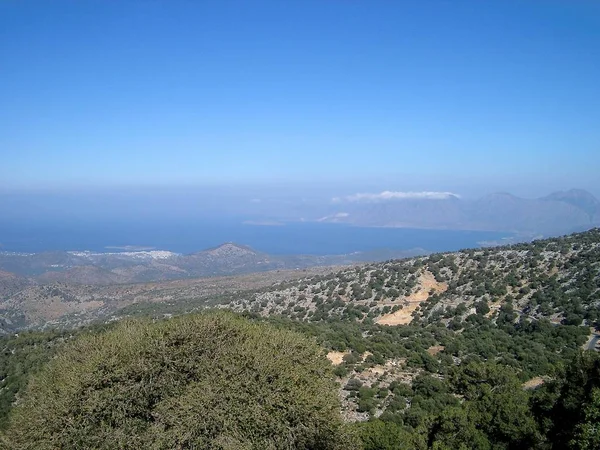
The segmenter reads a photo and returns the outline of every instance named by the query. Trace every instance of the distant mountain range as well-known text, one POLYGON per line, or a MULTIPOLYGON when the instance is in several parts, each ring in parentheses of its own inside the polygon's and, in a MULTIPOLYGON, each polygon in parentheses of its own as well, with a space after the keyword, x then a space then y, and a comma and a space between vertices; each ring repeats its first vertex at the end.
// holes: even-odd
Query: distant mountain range
POLYGON ((404 193, 394 193, 388 192, 377 195, 363 194, 349 197, 345 200, 337 201, 331 213, 320 220, 326 222, 347 223, 360 226, 371 226, 471 230, 501 231, 519 234, 530 234, 553 235, 587 229, 600 224, 600 201, 587 191, 576 189, 566 191, 556 192, 547 196, 535 199, 520 198, 508 193, 499 193, 488 195, 476 200, 466 200, 449 193, 423 193, 441 195, 399 195, 404 193))
POLYGON ((344 265, 354 263, 412 256, 425 253, 425 250, 358 252, 350 254, 325 256, 307 255, 272 255, 256 251, 248 247, 232 243, 226 243, 217 247, 186 255, 165 251, 134 251, 101 253, 95 252, 52 252, 30 253, 0 252, 0 298, 5 290, 13 291, 23 285, 43 283, 64 282, 81 284, 102 285, 131 283, 241 274, 273 270, 298 269, 319 266, 344 265))

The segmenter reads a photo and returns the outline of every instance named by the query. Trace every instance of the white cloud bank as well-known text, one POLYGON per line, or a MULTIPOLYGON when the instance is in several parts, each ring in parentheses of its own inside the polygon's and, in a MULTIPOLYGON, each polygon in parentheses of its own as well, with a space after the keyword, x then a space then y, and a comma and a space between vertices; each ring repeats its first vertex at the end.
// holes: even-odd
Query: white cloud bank
POLYGON ((413 200, 417 199, 430 200, 441 200, 460 197, 459 195, 451 192, 436 192, 432 191, 412 192, 390 191, 384 191, 380 193, 359 193, 345 197, 331 199, 335 202, 345 201, 350 202, 363 202, 361 201, 372 202, 394 200, 413 200))

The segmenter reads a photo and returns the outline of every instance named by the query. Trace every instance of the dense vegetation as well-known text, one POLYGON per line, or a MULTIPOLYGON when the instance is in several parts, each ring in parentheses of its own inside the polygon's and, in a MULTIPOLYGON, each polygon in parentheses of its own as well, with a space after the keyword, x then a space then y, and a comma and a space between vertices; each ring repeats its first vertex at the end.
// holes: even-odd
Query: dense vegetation
POLYGON ((357 426, 368 449, 457 448, 489 449, 534 448, 544 449, 583 448, 576 444, 577 428, 584 419, 582 415, 573 415, 582 406, 593 404, 593 390, 600 387, 600 360, 595 352, 580 350, 590 329, 568 325, 554 325, 544 322, 535 327, 523 327, 518 323, 500 328, 490 322, 486 325, 473 325, 459 333, 441 326, 419 325, 393 327, 346 322, 335 320, 325 323, 301 323, 285 319, 264 319, 254 316, 256 320, 268 320, 286 328, 292 328, 314 336, 327 348, 346 351, 343 362, 334 369, 344 388, 347 409, 356 413, 355 418, 369 420, 357 426), (577 401, 567 399, 577 384, 586 387, 575 393, 577 401), (572 411, 564 412, 560 404, 570 403, 572 411))
POLYGON ((600 415, 600 360, 594 353, 577 356, 565 370, 558 371, 553 379, 534 391, 524 389, 510 369, 494 363, 471 363, 455 368, 447 379, 442 380, 429 376, 418 377, 410 388, 395 386, 391 389, 402 395, 408 395, 413 404, 418 406, 417 412, 407 413, 400 419, 385 416, 358 425, 365 449, 500 449, 600 449, 600 430, 598 426, 600 415))
MULTIPOLYGON (((360 409, 371 416, 368 421, 355 423, 345 438, 352 442, 352 434, 359 434, 365 449, 552 448, 599 449, 600 437, 596 424, 600 415, 600 360, 595 352, 582 352, 574 348, 555 358, 550 370, 542 372, 546 365, 527 369, 527 357, 509 366, 502 358, 483 358, 478 354, 466 355, 459 343, 464 337, 459 334, 457 348, 462 358, 444 356, 444 350, 433 357, 424 349, 436 341, 436 334, 413 326, 399 327, 365 326, 361 324, 338 322, 311 324, 294 322, 287 319, 267 319, 277 328, 292 328, 314 336, 326 346, 351 350, 335 370, 360 409), (361 376, 387 358, 403 354, 408 363, 401 370, 410 377, 402 379, 401 373, 390 373, 372 383, 363 382, 361 376), (546 373, 545 383, 528 390, 522 385, 531 373, 546 373), (358 353, 375 351, 364 360, 358 353)), ((198 350, 181 344, 197 339, 198 319, 185 315, 180 319, 163 322, 159 333, 150 322, 125 322, 112 332, 79 330, 85 339, 70 340, 68 335, 54 332, 24 334, 4 340, 6 354, 2 360, 17 385, 9 383, 6 376, 2 396, 8 408, 8 392, 15 392, 34 372, 33 396, 25 395, 14 412, 12 425, 4 437, 7 448, 28 448, 24 442, 34 439, 33 448, 44 448, 44 444, 28 435, 40 429, 42 418, 60 421, 77 413, 96 425, 109 415, 114 424, 134 419, 153 401, 152 396, 168 391, 158 376, 168 355, 172 358, 174 348, 184 347, 177 352, 191 365, 199 356, 198 350), (69 374, 71 393, 55 381, 61 372, 69 374), (113 365, 126 355, 125 365, 136 369, 119 373, 113 365), (60 354, 45 371, 39 373, 39 367, 54 354, 60 354), (141 390, 139 384, 153 380, 148 390, 141 390), (74 401, 75 396, 87 395, 86 402, 74 401), (162 363, 153 368, 151 361, 162 363), (135 357, 142 357, 134 367, 135 357)), ((195 411, 213 411, 220 422, 232 410, 246 419, 257 410, 239 411, 240 404, 252 404, 272 392, 273 384, 260 387, 252 376, 262 365, 250 364, 237 385, 226 378, 210 379, 220 388, 218 398, 198 398, 191 394, 195 411), (235 392, 241 396, 227 397, 235 392)), ((269 338, 250 346, 263 357, 266 350, 276 351, 278 364, 270 368, 279 378, 292 375, 296 389, 299 374, 285 371, 286 355, 305 368, 310 359, 287 340, 281 341, 278 333, 287 333, 267 326, 269 338), (274 335, 281 344, 273 348, 274 335)), ((220 333, 210 333, 212 346, 228 345, 220 333)), ((177 420, 197 421, 199 416, 188 409, 177 420)), ((248 351, 242 357, 238 351, 233 353, 231 364, 248 361, 248 351)), ((89 425, 83 430, 71 429, 69 433, 83 433, 87 439, 95 439, 89 425)), ((512 350, 495 349, 499 355, 528 349, 515 343, 512 350)), ((322 385, 312 387, 320 394, 332 391, 323 377, 322 385)), ((53 433, 45 429, 38 439, 64 429, 56 423, 53 433)), ((108 440, 106 448, 117 446, 127 447, 127 443, 108 440)), ((99 446, 97 441, 86 441, 79 447, 99 446)), ((155 441, 155 447, 168 446, 173 442, 155 441)), ((162 381, 176 382, 172 372, 162 381)), ((482 339, 486 331, 465 341, 482 339)), ((212 415, 202 413, 205 424, 212 415)), ((177 367, 176 373, 185 373, 184 367, 177 367)), ((234 320, 235 326, 248 322, 234 320)), ((145 438, 151 440, 157 436, 147 434, 145 438)), ((182 433, 178 427, 171 434, 182 433)), ((326 365, 318 370, 329 371, 326 365)), ((566 330, 578 327, 564 326, 566 330)))
MULTIPOLYGON (((252 293, 241 293, 219 299, 241 311, 252 322, 269 322, 268 329, 287 334, 290 329, 316 339, 323 347, 340 357, 333 370, 341 386, 342 412, 352 426, 343 436, 359 435, 365 449, 596 449, 600 446, 600 359, 595 351, 584 351, 592 330, 598 327, 600 304, 600 230, 503 248, 475 250, 361 266, 321 276, 286 283, 252 293), (396 326, 379 325, 380 319, 401 312, 410 309, 408 324, 396 326), (408 304, 411 298, 419 298, 418 306, 408 304)), ((0 393, 0 421, 13 401, 20 398, 28 377, 54 354, 60 355, 48 367, 57 367, 66 353, 60 350, 69 336, 59 333, 29 333, 3 339, 3 389, 0 393)), ((13 424, 34 407, 28 400, 31 394, 19 401, 13 424)), ((109 354, 98 350, 98 358, 109 358, 109 354)), ((243 391, 253 384, 237 386, 243 391)), ((38 389, 35 381, 29 389, 38 389)), ((274 448, 286 448, 284 442, 274 448)))
POLYGON ((256 449, 303 448, 320 449, 353 448, 353 440, 344 431, 339 412, 339 403, 329 364, 318 346, 296 333, 248 321, 224 312, 200 315, 189 315, 167 321, 130 320, 122 322, 109 331, 83 335, 69 343, 38 373, 34 375, 23 398, 13 410, 3 439, 7 448, 103 448, 108 449, 173 448, 256 449))

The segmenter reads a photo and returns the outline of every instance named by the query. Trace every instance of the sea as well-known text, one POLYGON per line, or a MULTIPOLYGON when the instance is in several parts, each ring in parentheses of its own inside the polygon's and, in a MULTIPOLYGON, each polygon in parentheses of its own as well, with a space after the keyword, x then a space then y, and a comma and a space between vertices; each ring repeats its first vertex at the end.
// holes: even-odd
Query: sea
POLYGON ((0 221, 0 251, 18 252, 79 251, 107 252, 145 250, 165 250, 185 254, 196 252, 230 242, 248 246, 256 250, 272 254, 298 254, 331 255, 382 250, 398 251, 420 249, 432 252, 450 251, 481 246, 491 242, 503 242, 511 239, 511 235, 499 232, 360 227, 338 224, 299 222, 273 225, 247 224, 240 220, 153 220, 107 221, 0 221))

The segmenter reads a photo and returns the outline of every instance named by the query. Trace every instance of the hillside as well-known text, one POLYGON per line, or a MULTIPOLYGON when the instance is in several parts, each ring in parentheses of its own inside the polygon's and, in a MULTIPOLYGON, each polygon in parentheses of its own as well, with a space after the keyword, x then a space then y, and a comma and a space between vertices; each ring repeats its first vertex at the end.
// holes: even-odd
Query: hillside
POLYGON ((510 367, 525 386, 539 387, 557 366, 575 355, 580 348, 593 349, 598 339, 593 331, 599 325, 600 311, 600 230, 594 229, 584 233, 507 247, 456 252, 347 268, 324 276, 309 277, 281 284, 270 289, 233 299, 228 307, 272 320, 273 315, 281 317, 282 323, 299 328, 316 336, 328 350, 331 361, 337 365, 347 417, 351 421, 379 417, 398 420, 410 411, 396 400, 400 394, 409 404, 422 394, 406 387, 430 375, 438 377, 453 367, 472 361, 493 361, 510 367))
POLYGON ((242 291, 254 290, 270 286, 274 283, 314 274, 328 273, 331 269, 318 267, 299 270, 280 270, 233 276, 186 279, 149 283, 97 285, 57 282, 39 283, 9 274, 0 280, 0 334, 12 333, 25 329, 76 327, 92 323, 113 320, 123 314, 127 314, 126 308, 155 309, 160 306, 168 314, 179 309, 206 307, 218 303, 222 297, 242 291))
MULTIPOLYGON (((79 325, 110 317, 126 307, 145 312, 159 311, 169 313, 218 303, 238 311, 247 311, 264 316, 279 315, 296 320, 314 322, 330 319, 397 325, 439 322, 456 329, 477 311, 486 311, 486 316, 494 321, 506 311, 524 320, 547 319, 554 323, 591 324, 597 319, 599 295, 597 281, 600 257, 600 231, 596 229, 587 232, 525 244, 465 251, 341 268, 324 267, 302 271, 269 271, 252 275, 178 280, 150 283, 97 285, 57 282, 43 283, 4 272, 0 281, 0 318, 5 321, 5 330, 44 325, 79 325)), ((212 257, 212 267, 225 266, 235 273, 236 263, 243 266, 250 261, 257 262, 257 253, 245 247, 228 245, 190 256, 205 261, 212 257)), ((84 275, 92 270, 84 266, 70 269, 84 275)))
MULTIPOLYGON (((587 441, 580 428, 590 421, 595 392, 600 392, 600 360, 595 352, 581 352, 595 347, 600 315, 600 229, 587 232, 506 247, 470 250, 359 266, 322 269, 317 272, 264 273, 260 276, 230 277, 123 286, 78 286, 79 292, 66 285, 28 286, 23 292, 38 288, 36 300, 19 305, 20 296, 13 297, 10 306, 31 318, 39 304, 50 305, 59 297, 59 303, 91 304, 111 292, 110 309, 96 308, 85 321, 111 322, 123 316, 149 315, 157 319, 216 306, 237 310, 257 322, 266 321, 278 327, 295 330, 318 340, 335 369, 343 415, 365 441, 365 449, 388 448, 515 448, 564 449, 576 440, 587 441), (403 442, 401 447, 385 447, 382 442, 403 442)), ((1 407, 6 412, 29 376, 70 338, 69 333, 27 333, 0 339, 3 345, 1 407)), ((57 316, 53 324, 74 325, 76 314, 57 316)), ((93 332, 94 328, 85 328, 73 334, 93 332)), ((45 324, 38 316, 37 325, 45 324)))
POLYGON ((600 304, 600 229, 594 229, 587 232, 512 246, 472 250, 392 261, 349 268, 328 275, 302 279, 262 292, 234 300, 231 305, 237 310, 246 310, 264 315, 281 314, 297 320, 317 321, 328 318, 350 319, 387 324, 432 323, 438 320, 458 330, 462 322, 480 310, 486 310, 486 316, 495 320, 509 309, 516 319, 533 320, 545 318, 554 323, 587 324, 592 325, 598 318, 598 308, 600 304))

